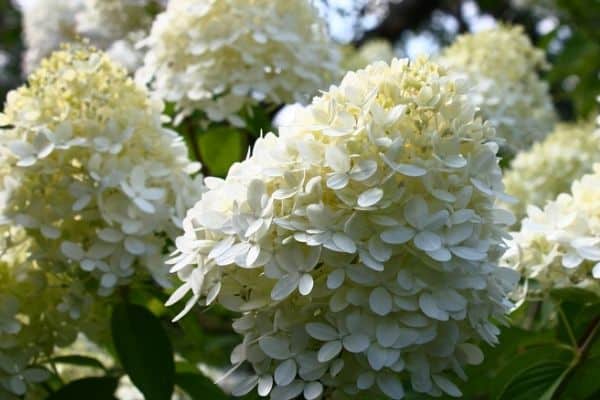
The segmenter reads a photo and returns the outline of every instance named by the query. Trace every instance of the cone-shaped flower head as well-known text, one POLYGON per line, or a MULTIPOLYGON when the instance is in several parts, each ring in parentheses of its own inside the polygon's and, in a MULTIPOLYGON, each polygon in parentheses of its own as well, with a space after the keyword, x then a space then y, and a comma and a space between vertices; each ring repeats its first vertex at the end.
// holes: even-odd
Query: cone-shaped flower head
POLYGON ((238 115, 246 106, 264 102, 277 105, 282 103, 305 102, 321 88, 326 87, 337 72, 337 49, 326 34, 324 23, 309 0, 272 1, 268 0, 209 0, 200 2, 193 0, 171 0, 166 11, 158 16, 146 41, 148 49, 143 68, 138 72, 138 78, 152 87, 164 100, 176 103, 180 118, 197 110, 202 111, 209 120, 220 121, 226 119, 235 124, 242 125, 243 121, 238 115))
POLYGON ((256 373, 237 392, 257 386, 259 393, 276 399, 317 398, 324 392, 341 391, 363 398, 382 393, 393 399, 402 399, 406 381, 421 393, 460 395, 452 379, 464 376, 462 365, 480 362, 482 355, 476 344, 480 339, 495 344, 499 332, 490 319, 501 318, 511 306, 505 295, 516 279, 514 271, 496 266, 510 214, 494 208, 494 201, 503 191, 491 126, 478 118, 466 92, 434 64, 427 61, 392 60, 391 66, 381 61, 355 73, 348 73, 339 87, 333 87, 298 114, 296 122, 281 129, 279 137, 269 134, 257 141, 252 157, 232 167, 226 180, 207 179, 208 191, 184 219, 185 234, 177 239, 179 253, 170 261, 184 283, 169 300, 169 305, 192 292, 184 312, 197 301, 206 304, 216 302, 244 314, 233 327, 245 337, 232 356, 232 362, 250 361, 256 373))
POLYGON ((547 84, 538 77, 538 70, 547 65, 542 51, 535 48, 519 26, 500 26, 489 30, 459 36, 454 43, 443 52, 440 61, 450 69, 454 75, 466 80, 471 90, 471 95, 484 116, 496 129, 498 137, 504 139, 508 147, 515 151, 527 148, 533 143, 544 138, 552 129, 556 118, 547 84))
POLYGON ((570 193, 562 193, 554 200, 546 204, 543 209, 530 205, 527 210, 527 217, 522 221, 521 230, 513 234, 510 248, 503 257, 503 263, 519 269, 525 277, 531 278, 538 282, 541 289, 560 288, 574 286, 590 289, 600 293, 600 164, 596 164, 592 173, 584 176, 573 183, 570 193))
POLYGON ((0 138, 0 192, 2 223, 24 227, 44 252, 36 257, 65 269, 66 273, 78 274, 88 282, 92 276, 101 293, 108 294, 116 287, 148 272, 161 284, 168 284, 162 255, 167 238, 175 236, 190 199, 199 195, 200 185, 191 176, 200 166, 189 161, 185 144, 175 132, 161 126, 162 102, 153 100, 127 76, 126 71, 112 62, 102 52, 76 45, 55 53, 43 63, 30 77, 28 85, 9 93, 4 111, 0 116, 0 124, 3 128, 0 138))
POLYGON ((526 207, 531 204, 540 207, 545 206, 546 202, 555 199, 558 194, 568 192, 573 181, 592 171, 594 163, 600 162, 600 130, 594 131, 593 125, 587 121, 575 124, 559 124, 551 134, 541 142, 534 144, 531 149, 519 153, 511 163, 511 169, 505 174, 504 181, 507 193, 517 199, 517 203, 508 206, 520 220, 526 213, 526 207))

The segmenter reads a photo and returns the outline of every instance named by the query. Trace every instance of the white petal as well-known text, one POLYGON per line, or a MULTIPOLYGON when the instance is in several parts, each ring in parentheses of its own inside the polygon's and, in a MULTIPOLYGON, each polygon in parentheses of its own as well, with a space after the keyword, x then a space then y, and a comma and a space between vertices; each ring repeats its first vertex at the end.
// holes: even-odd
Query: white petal
POLYGON ((156 210, 153 204, 147 200, 141 197, 136 197, 132 199, 136 205, 140 210, 150 214, 154 213, 156 210))
POLYGON ((356 252, 356 245, 354 241, 348 236, 339 232, 335 232, 332 237, 334 243, 341 251, 352 254, 356 252))
POLYGON ((343 345, 345 349, 352 353, 359 353, 364 351, 370 346, 370 341, 368 336, 364 334, 357 333, 353 334, 343 337, 343 345))
POLYGON ((343 283, 345 278, 345 273, 343 269, 339 268, 330 273, 327 278, 327 288, 332 289, 336 289, 340 287, 343 283))
POLYGON ((465 359, 466 363, 473 365, 477 365, 482 363, 484 359, 484 355, 480 348, 472 344, 468 343, 462 343, 457 346, 457 350, 461 352, 465 359))
POLYGON ((84 252, 82 248, 77 243, 66 241, 61 244, 61 250, 63 254, 72 260, 76 260, 77 261, 81 260, 84 256, 84 252))
POLYGON ((403 398, 405 393, 401 381, 397 377, 392 374, 386 373, 387 374, 382 374, 377 377, 377 383, 382 392, 390 398, 395 400, 399 400, 403 398))
POLYGON ((263 375, 259 377, 258 382, 258 392, 259 396, 264 397, 266 397, 271 391, 273 384, 273 377, 270 375, 263 375))
POLYGON ((369 297, 369 302, 371 310, 375 313, 379 315, 384 316, 390 313, 392 309, 392 298, 386 289, 379 287, 374 289, 371 293, 369 297))
POLYGON ((414 227, 420 227, 424 223, 428 216, 428 207, 426 201, 421 197, 417 196, 410 199, 407 203, 404 208, 404 216, 407 221, 414 227))
POLYGON ((329 325, 323 323, 315 322, 313 323, 307 323, 305 327, 307 333, 312 337, 318 340, 323 341, 330 341, 338 339, 339 335, 336 329, 329 325))
POLYGON ((581 247, 577 248, 577 252, 583 257, 588 260, 595 261, 600 261, 600 246, 598 247, 586 246, 585 247, 581 247))
POLYGON ((473 224, 469 223, 464 223, 460 224, 456 224, 449 228, 445 236, 445 243, 450 246, 455 246, 467 239, 472 235, 473 231, 473 224))
POLYGON ((461 397, 462 393, 454 383, 447 378, 442 375, 436 374, 432 374, 432 378, 436 385, 444 392, 449 395, 453 397, 461 397))
POLYGON ((396 341, 399 337, 401 332, 398 324, 393 321, 384 320, 384 321, 378 323, 376 329, 376 336, 378 341, 381 346, 386 347, 391 347, 396 341))
POLYGON ((334 341, 328 342, 321 347, 318 353, 318 361, 324 363, 329 361, 336 357, 342 350, 342 342, 338 340, 334 341))
POLYGON ((319 382, 310 382, 305 385, 304 392, 303 392, 305 400, 313 400, 318 398, 322 394, 323 390, 323 385, 319 382))
POLYGON ((297 367, 296 362, 292 359, 288 359, 280 364, 275 370, 274 375, 274 379, 277 385, 281 386, 285 386, 289 384, 293 381, 296 376, 297 371, 297 367))
POLYGON ((290 400, 295 398, 299 396, 303 391, 305 386, 303 381, 297 380, 286 386, 278 386, 273 389, 271 393, 271 400, 290 400))
POLYGON ((287 274, 280 278, 273 288, 271 292, 271 298, 276 301, 282 300, 288 297, 298 286, 300 278, 300 274, 287 274))
POLYGON ((289 350, 289 343, 287 340, 277 337, 267 336, 260 339, 258 343, 261 350, 268 356, 274 359, 279 360, 285 360, 290 358, 291 354, 289 350))
POLYGON ((381 240, 386 243, 391 244, 402 244, 407 242, 412 239, 415 233, 414 229, 408 227, 402 226, 398 226, 398 227, 384 231, 380 235, 381 240))
POLYGON ((251 376, 236 384, 232 391, 233 396, 240 397, 245 395, 251 391, 258 383, 258 376, 251 376))
POLYGON ((487 257, 486 253, 470 247, 460 246, 455 246, 450 248, 450 251, 455 255, 463 259, 473 261, 481 261, 487 257))
POLYGON ((146 248, 145 243, 140 240, 136 238, 132 237, 127 237, 129 238, 125 239, 124 245, 127 251, 132 254, 135 255, 141 255, 145 252, 146 248))
POLYGON ((573 251, 571 251, 563 255, 562 259, 562 263, 563 267, 568 268, 575 268, 580 265, 583 261, 583 259, 580 255, 573 251))
POLYGON ((410 164, 399 163, 391 166, 395 171, 406 176, 413 177, 418 177, 426 175, 427 171, 426 169, 410 164))
POLYGON ((309 274, 303 274, 300 279, 298 286, 300 294, 302 295, 306 295, 310 294, 313 288, 314 282, 312 276, 309 274))
POLYGON ((347 186, 349 179, 348 175, 339 173, 341 174, 334 174, 328 177, 327 182, 327 187, 334 190, 340 190, 347 186))
POLYGON ((416 247, 426 252, 438 250, 442 244, 441 238, 437 234, 430 232, 426 231, 422 231, 417 234, 414 238, 414 243, 416 247))
POLYGON ((387 350, 383 348, 376 344, 372 344, 369 348, 367 352, 367 358, 370 365, 375 371, 381 370, 385 365, 386 360, 387 356, 387 350))
POLYGON ((362 390, 366 390, 372 387, 375 382, 375 375, 373 372, 369 371, 370 372, 365 372, 361 374, 358 376, 356 384, 358 389, 362 390))
POLYGON ((350 176, 353 180, 361 182, 371 177, 377 170, 377 162, 373 160, 361 160, 350 170, 350 176))
POLYGON ((361 207, 370 207, 376 205, 383 197, 384 193, 382 189, 378 188, 372 188, 360 194, 357 200, 358 205, 361 207))
POLYGON ((596 279, 600 279, 600 263, 598 263, 593 267, 592 272, 592 276, 596 279))
POLYGON ((419 299, 419 303, 420 307, 424 314, 434 319, 442 321, 446 321, 450 318, 447 312, 439 308, 434 297, 430 294, 425 292, 420 295, 419 299))
POLYGON ((440 262, 446 262, 451 260, 452 256, 449 250, 443 247, 442 247, 434 251, 430 251, 426 253, 433 259, 440 262))

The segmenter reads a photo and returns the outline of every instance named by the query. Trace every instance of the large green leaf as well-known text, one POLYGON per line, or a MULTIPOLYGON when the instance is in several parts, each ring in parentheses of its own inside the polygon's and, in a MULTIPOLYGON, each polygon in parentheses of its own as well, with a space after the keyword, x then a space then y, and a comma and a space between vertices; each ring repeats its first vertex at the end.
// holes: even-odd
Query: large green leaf
POLYGON ((567 363, 556 361, 543 361, 523 370, 519 371, 506 386, 498 398, 500 400, 519 400, 544 399, 549 400, 557 386, 557 382, 561 379, 568 367, 567 363))
POLYGON ((245 156, 246 150, 246 138, 244 134, 238 130, 230 127, 220 126, 210 128, 208 131, 201 133, 198 138, 199 150, 202 160, 211 175, 224 177, 233 163, 240 160, 245 156))
POLYGON ((117 378, 109 377, 99 377, 95 378, 88 378, 72 381, 47 397, 46 400, 116 400, 114 393, 118 384, 117 378))
MULTIPOLYGON (((550 344, 546 345, 539 345, 529 348, 521 348, 516 351, 511 351, 506 355, 511 358, 495 374, 493 378, 488 376, 488 388, 494 398, 499 398, 508 386, 517 379, 519 375, 533 366, 542 363, 554 363, 563 365, 567 365, 572 361, 573 353, 569 350, 556 344, 550 344)), ((489 371, 499 366, 487 363, 482 367, 482 374, 489 374, 489 371)), ((537 334, 530 334, 530 336, 537 336, 537 334)), ((470 385, 467 382, 466 386, 470 385)))
POLYGON ((579 400, 585 400, 595 398, 600 398, 600 381, 599 377, 600 365, 600 357, 595 357, 584 361, 582 365, 574 369, 568 380, 560 394, 560 399, 579 400))
POLYGON ((145 396, 146 400, 170 400, 174 388, 175 370, 172 347, 168 337, 159 320, 150 312, 141 306, 129 304, 118 304, 113 311, 111 326, 114 345, 120 362, 132 381, 145 396))

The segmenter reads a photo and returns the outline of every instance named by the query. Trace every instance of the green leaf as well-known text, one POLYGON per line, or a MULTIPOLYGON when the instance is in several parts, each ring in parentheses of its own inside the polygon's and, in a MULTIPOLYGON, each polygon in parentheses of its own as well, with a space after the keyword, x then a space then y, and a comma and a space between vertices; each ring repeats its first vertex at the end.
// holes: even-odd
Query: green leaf
POLYGON ((567 363, 556 361, 547 361, 545 362, 540 362, 528 368, 519 371, 506 386, 498 398, 500 400, 511 400, 550 399, 559 382, 556 382, 563 377, 568 367, 567 363))
POLYGON ((114 393, 118 384, 118 379, 111 377, 96 377, 94 378, 88 378, 72 381, 47 397, 46 400, 79 400, 83 399, 88 400, 116 400, 114 393))
POLYGON ((203 162, 211 175, 224 177, 233 163, 242 160, 246 152, 246 138, 243 133, 233 128, 224 126, 214 127, 198 136, 199 151, 203 162))
MULTIPOLYGON (((571 377, 566 384, 561 394, 560 398, 575 400, 580 400, 591 399, 595 395, 600 395, 600 379, 598 379, 598 371, 600 371, 600 357, 596 357, 585 360, 585 362, 573 370, 571 377)), ((600 396, 595 397, 599 398, 600 396)))
POLYGON ((202 398, 214 400, 226 400, 230 398, 215 384, 208 378, 198 373, 186 372, 176 373, 175 380, 176 384, 190 396, 194 399, 202 399, 202 398))
POLYGON ((594 292, 585 289, 579 288, 561 288, 559 289, 553 289, 550 293, 551 297, 556 301, 562 302, 569 301, 567 302, 582 304, 595 303, 600 301, 600 297, 594 292))
MULTIPOLYGON (((564 365, 568 365, 572 360, 573 356, 573 352, 563 347, 553 344, 539 345, 529 348, 520 348, 516 350, 508 351, 509 362, 505 363, 493 377, 488 376, 488 384, 494 398, 499 398, 508 386, 521 374, 533 365, 541 363, 555 363, 564 365)), ((485 361, 486 364, 481 366, 481 370, 480 374, 488 374, 490 369, 495 367, 485 361)), ((539 334, 530 334, 530 336, 539 336, 539 334)), ((477 369, 470 374, 477 373, 477 369)), ((503 340, 508 338, 502 338, 503 340)))
POLYGON ((114 345, 120 362, 134 384, 145 396, 146 400, 170 400, 174 388, 175 370, 172 347, 168 337, 158 318, 141 306, 130 304, 119 304, 114 309, 111 322, 111 326, 114 345))
POLYGON ((101 369, 106 371, 106 367, 98 360, 94 358, 88 356, 76 355, 69 355, 65 356, 60 356, 52 358, 51 362, 58 364, 66 364, 73 365, 81 367, 88 367, 101 369))

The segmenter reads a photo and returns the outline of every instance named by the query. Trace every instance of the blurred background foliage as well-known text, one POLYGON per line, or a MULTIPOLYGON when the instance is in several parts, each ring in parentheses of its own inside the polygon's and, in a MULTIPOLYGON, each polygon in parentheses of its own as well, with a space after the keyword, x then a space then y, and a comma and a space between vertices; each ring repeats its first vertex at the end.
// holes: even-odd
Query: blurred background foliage
MULTIPOLYGON (((536 45, 545 51, 552 66, 543 73, 550 85, 555 106, 563 120, 587 119, 597 111, 596 97, 600 92, 600 0, 315 0, 328 20, 332 34, 339 43, 358 46, 370 39, 380 38, 390 42, 397 56, 414 57, 420 53, 435 54, 461 33, 480 30, 500 22, 521 24, 536 45)), ((133 287, 127 294, 127 303, 114 310, 113 318, 114 348, 106 350, 120 360, 121 367, 108 367, 92 356, 61 356, 52 364, 91 368, 98 377, 81 379, 64 386, 57 372, 46 388, 51 394, 50 399, 104 399, 103 393, 113 393, 117 378, 125 371, 143 393, 159 393, 166 387, 168 392, 176 386, 192 398, 226 399, 230 398, 199 372, 194 365, 217 366, 217 371, 224 371, 229 363, 229 354, 239 339, 230 329, 232 314, 219 307, 204 310, 197 308, 178 324, 169 323, 176 310, 164 308, 165 294, 151 287, 133 287), (172 350, 187 357, 173 365, 169 361, 172 350), (164 379, 158 383, 153 380, 157 375, 164 379), (134 319, 138 324, 125 324, 134 319)), ((551 301, 531 298, 512 317, 512 326, 504 329, 500 345, 487 351, 484 364, 466 372, 471 379, 461 387, 467 399, 581 399, 600 399, 600 342, 597 334, 600 311, 600 299, 592 294, 569 290, 553 292, 551 301)), ((195 158, 203 161, 205 175, 224 176, 232 163, 245 157, 248 148, 260 133, 271 129, 271 119, 276 111, 257 108, 244 117, 248 125, 242 130, 225 125, 212 126, 207 131, 188 122, 177 128, 188 140, 195 158), (202 130, 197 141, 192 137, 202 130)), ((8 91, 20 85, 25 80, 21 70, 22 45, 19 9, 9 0, 0 0, 0 100, 2 104, 8 91)), ((206 376, 214 376, 215 370, 202 370, 206 376)), ((408 399, 422 399, 421 395, 409 394, 408 399)), ((161 400, 168 397, 160 394, 153 398, 161 400)))

